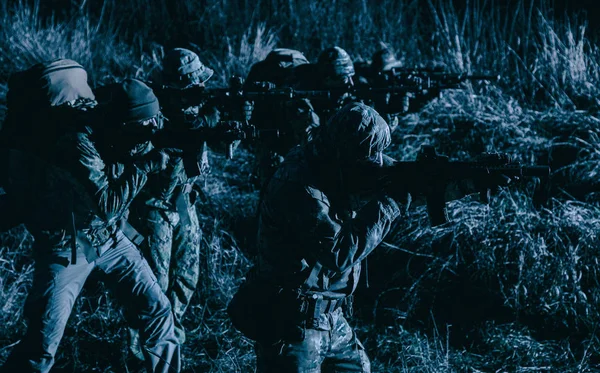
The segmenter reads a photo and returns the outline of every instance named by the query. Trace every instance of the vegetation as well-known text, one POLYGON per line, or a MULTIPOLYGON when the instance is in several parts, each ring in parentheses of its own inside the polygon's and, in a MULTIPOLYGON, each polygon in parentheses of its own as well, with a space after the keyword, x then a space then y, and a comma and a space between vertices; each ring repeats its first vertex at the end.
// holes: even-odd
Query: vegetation
MULTIPOLYGON (((384 0, 376 2, 357 0, 322 2, 293 0, 245 1, 211 0, 165 1, 70 1, 57 13, 59 1, 0 1, 0 101, 4 99, 9 74, 43 59, 62 57, 74 58, 86 67, 94 86, 125 77, 153 78, 166 48, 180 45, 196 51, 216 72, 213 84, 224 85, 232 74, 246 75, 251 65, 277 46, 300 49, 313 61, 321 49, 336 44, 346 49, 355 60, 367 59, 383 42, 394 48, 399 59, 407 66, 438 64, 453 72, 498 72, 503 78, 498 84, 474 83, 463 90, 447 91, 417 114, 405 117, 395 134, 389 153, 399 159, 413 160, 421 144, 434 144, 439 152, 457 159, 468 159, 484 151, 505 152, 525 163, 551 164, 554 172, 550 182, 527 181, 498 193, 486 206, 470 197, 448 204, 452 222, 432 229, 422 208, 411 208, 398 223, 384 245, 368 259, 365 281, 358 289, 354 322, 372 360, 374 372, 462 372, 597 371, 600 367, 598 330, 600 291, 600 208, 597 197, 597 180, 600 169, 600 122, 596 114, 600 83, 600 49, 582 14, 554 14, 551 1, 470 1, 468 7, 458 7, 451 1, 384 0)), ((202 182, 205 193, 198 203, 204 234, 202 249, 202 278, 187 315, 188 340, 184 348, 186 372, 249 372, 254 368, 253 344, 232 328, 224 309, 252 262, 253 224, 258 194, 250 178, 254 165, 251 150, 241 147, 232 161, 213 153, 213 174, 202 182)), ((126 353, 126 325, 110 295, 100 282, 89 281, 73 312, 57 357, 56 371, 122 372, 126 353)), ((4 360, 25 329, 22 308, 32 279, 31 238, 22 227, 0 235, 0 360, 4 360)))

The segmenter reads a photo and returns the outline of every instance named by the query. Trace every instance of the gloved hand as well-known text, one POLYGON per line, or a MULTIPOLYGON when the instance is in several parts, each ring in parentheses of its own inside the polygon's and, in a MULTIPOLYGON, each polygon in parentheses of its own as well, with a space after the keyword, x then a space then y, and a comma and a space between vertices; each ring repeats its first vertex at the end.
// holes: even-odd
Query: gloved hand
POLYGON ((199 111, 199 115, 205 122, 206 126, 211 127, 215 127, 221 120, 221 115, 219 110, 216 106, 210 105, 204 105, 199 111))
POLYGON ((200 166, 201 174, 205 175, 209 174, 211 170, 210 165, 208 158, 208 153, 206 147, 203 147, 203 150, 201 155, 200 166))
POLYGON ((246 126, 245 124, 239 121, 221 121, 214 129, 215 136, 222 142, 229 143, 238 140, 242 140, 246 138, 246 134, 245 130, 246 126))
POLYGON ((273 90, 277 87, 274 83, 266 81, 257 81, 252 83, 251 84, 251 89, 262 91, 268 91, 273 90))
POLYGON ((377 181, 378 185, 378 190, 382 193, 388 196, 393 199, 398 203, 406 205, 409 205, 411 201, 410 186, 404 182, 400 182, 394 179, 391 175, 384 172, 382 176, 379 177, 377 181))
POLYGON ((135 159, 133 163, 139 169, 147 173, 156 173, 166 169, 169 159, 169 157, 166 152, 154 149, 149 152, 135 159))
POLYGON ((405 76, 404 76, 402 80, 402 84, 406 86, 411 86, 422 87, 425 81, 422 77, 421 77, 417 75, 409 74, 405 76))
POLYGON ((242 107, 242 114, 243 118, 242 119, 246 121, 250 121, 251 119, 254 107, 254 103, 251 101, 244 101, 242 107))

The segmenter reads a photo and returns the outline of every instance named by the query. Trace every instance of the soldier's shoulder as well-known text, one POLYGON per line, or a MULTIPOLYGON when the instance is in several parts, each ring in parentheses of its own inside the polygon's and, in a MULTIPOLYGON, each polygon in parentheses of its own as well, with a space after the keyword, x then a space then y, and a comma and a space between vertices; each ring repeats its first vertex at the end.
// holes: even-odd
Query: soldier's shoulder
POLYGON ((286 156, 284 161, 277 170, 274 175, 273 178, 282 182, 298 183, 309 182, 312 177, 312 173, 308 162, 307 151, 306 147, 300 146, 296 146, 290 150, 286 156))
POLYGON ((318 183, 316 174, 309 161, 309 149, 304 146, 297 146, 290 151, 272 178, 267 188, 267 198, 276 201, 286 200, 286 204, 293 203, 302 203, 306 201, 305 197, 318 200, 328 204, 327 198, 321 190, 317 187, 318 183))

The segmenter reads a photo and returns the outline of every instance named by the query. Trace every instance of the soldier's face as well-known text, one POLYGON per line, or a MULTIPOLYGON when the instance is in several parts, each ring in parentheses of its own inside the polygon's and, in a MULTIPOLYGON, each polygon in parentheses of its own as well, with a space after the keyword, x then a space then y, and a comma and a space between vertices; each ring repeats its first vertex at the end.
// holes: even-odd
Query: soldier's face
POLYGON ((146 134, 151 135, 155 133, 160 129, 160 125, 159 116, 157 115, 147 119, 135 121, 126 122, 123 127, 125 132, 142 135, 146 134))
POLYGON ((342 76, 327 76, 324 81, 325 86, 328 88, 341 88, 352 87, 354 84, 352 77, 353 76, 346 75, 342 76))

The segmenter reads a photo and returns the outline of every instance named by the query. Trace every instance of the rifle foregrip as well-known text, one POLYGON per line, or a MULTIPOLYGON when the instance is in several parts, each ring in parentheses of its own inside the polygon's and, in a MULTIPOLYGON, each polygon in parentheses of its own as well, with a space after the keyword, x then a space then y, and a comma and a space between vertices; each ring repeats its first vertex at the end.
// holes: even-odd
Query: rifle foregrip
POLYGON ((445 201, 443 193, 432 193, 426 196, 427 204, 427 210, 431 225, 434 227, 448 222, 448 218, 447 213, 445 206, 445 201))

